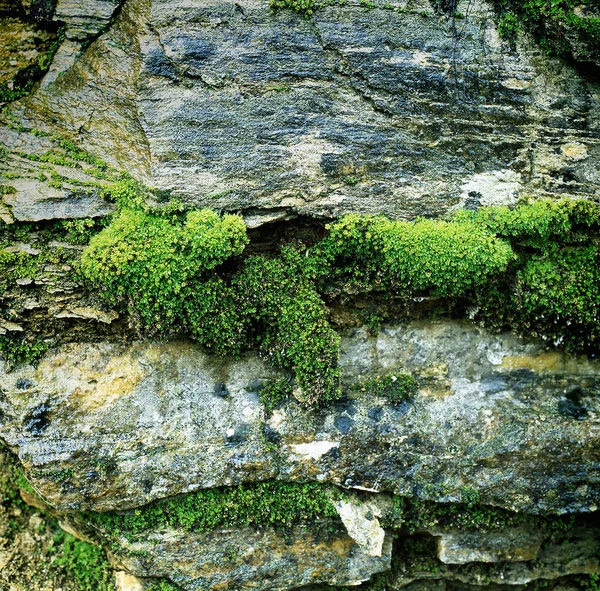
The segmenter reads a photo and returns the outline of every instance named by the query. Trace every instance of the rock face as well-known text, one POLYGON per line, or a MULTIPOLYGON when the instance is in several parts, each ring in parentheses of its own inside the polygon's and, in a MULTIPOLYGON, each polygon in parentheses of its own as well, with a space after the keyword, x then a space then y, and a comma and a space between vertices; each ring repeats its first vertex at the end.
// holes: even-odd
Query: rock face
POLYGON ((286 401, 269 416, 259 399, 255 384, 274 376, 273 371, 252 355, 234 362, 215 360, 187 344, 69 345, 47 356, 36 370, 25 368, 2 376, 4 394, 1 407, 0 434, 21 459, 35 488, 54 506, 66 510, 92 509, 101 511, 140 506, 152 500, 202 488, 273 479, 328 482, 347 487, 406 494, 447 501, 460 501, 466 489, 476 489, 481 502, 520 511, 551 513, 595 511, 600 501, 597 419, 600 408, 600 365, 583 360, 569 359, 507 336, 498 339, 467 324, 448 323, 416 325, 390 326, 375 338, 361 331, 343 340, 341 361, 348 384, 371 372, 412 371, 423 379, 417 397, 394 407, 367 391, 321 411, 306 411, 296 402, 286 401))
MULTIPOLYGON (((482 0, 457 2, 458 19, 433 11, 444 2, 404 0, 390 4, 352 1, 320 8, 309 18, 287 10, 271 11, 267 0, 106 0, 95 2, 63 0, 32 3, 62 27, 61 43, 46 75, 27 98, 9 105, 0 122, 0 255, 26 253, 39 259, 40 275, 14 280, 0 296, 0 338, 14 339, 45 324, 64 330, 63 344, 47 353, 38 366, 10 367, 0 358, 0 442, 17 455, 31 484, 70 531, 104 544, 122 590, 151 591, 173 584, 186 591, 296 588, 316 584, 357 585, 374 577, 373 589, 514 591, 546 584, 565 591, 581 589, 582 577, 600 574, 600 361, 563 354, 533 340, 489 333, 464 320, 395 320, 374 333, 364 328, 342 330, 341 362, 345 397, 333 406, 309 411, 291 397, 267 411, 260 390, 283 375, 249 352, 237 360, 210 357, 191 343, 137 341, 126 314, 102 306, 76 282, 75 267, 80 246, 51 240, 38 250, 30 233, 49 231, 63 220, 96 222, 115 211, 114 183, 123 179, 102 160, 142 181, 158 204, 178 200, 187 205, 241 213, 250 228, 300 216, 327 218, 350 212, 384 214, 396 218, 435 217, 462 207, 514 203, 524 195, 597 199, 600 195, 600 82, 570 63, 546 55, 523 34, 514 49, 499 37, 491 4, 482 0), (340 515, 278 526, 217 528, 207 533, 161 523, 131 535, 89 524, 79 510, 143 515, 148 503, 204 489, 268 481, 318 483, 344 493, 330 501, 340 515), (394 494, 467 513, 475 506, 545 516, 574 515, 572 527, 545 529, 528 521, 479 527, 423 522, 411 528, 396 519, 394 494), (365 377, 408 372, 418 380, 418 393, 400 404, 353 386, 365 377), (12 244, 4 241, 4 223, 13 225, 12 244)), ((36 28, 14 19, 10 43, 26 32, 18 64, 0 65, 1 82, 38 55, 30 48, 36 28)), ((28 489, 22 498, 41 507, 47 506, 28 489)), ((0 11, 15 10, 20 3, 0 1, 0 11)))
POLYGON ((243 212, 254 223, 301 214, 334 216, 351 210, 406 218, 439 215, 457 206, 512 202, 523 194, 593 196, 598 195, 598 84, 581 76, 566 63, 544 56, 524 37, 516 52, 498 38, 490 3, 462 1, 458 7, 467 17, 459 21, 432 14, 429 1, 401 2, 395 11, 387 3, 370 10, 355 2, 326 7, 307 19, 290 11, 270 12, 266 0, 232 3, 129 0, 119 7, 114 1, 98 2, 91 17, 77 2, 59 2, 55 17, 66 20, 68 35, 40 89, 15 112, 28 121, 56 125, 109 161, 118 163, 163 193, 191 204, 243 212), (76 47, 84 33, 94 40, 82 56, 76 47))

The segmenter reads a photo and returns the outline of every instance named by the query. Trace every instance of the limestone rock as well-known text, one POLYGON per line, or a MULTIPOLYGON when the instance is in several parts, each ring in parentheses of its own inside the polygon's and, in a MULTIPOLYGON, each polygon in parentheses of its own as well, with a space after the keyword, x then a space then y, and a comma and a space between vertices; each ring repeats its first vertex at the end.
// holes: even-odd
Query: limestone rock
POLYGON ((441 561, 447 564, 465 564, 473 562, 509 562, 530 561, 536 559, 539 553, 544 535, 542 532, 531 532, 517 528, 510 531, 484 533, 474 532, 453 532, 441 534, 438 539, 439 557, 441 561))
POLYGON ((252 226, 301 214, 328 218, 352 211, 404 218, 440 215, 457 207, 470 207, 489 202, 511 202, 519 196, 564 194, 595 199, 599 192, 598 85, 561 60, 544 55, 524 37, 515 52, 499 40, 488 2, 461 2, 459 8, 465 15, 456 38, 451 20, 440 14, 429 18, 430 1, 417 0, 396 11, 383 1, 370 11, 356 2, 324 7, 308 19, 289 10, 270 11, 267 0, 189 3, 185 0, 102 0, 89 11, 85 2, 60 0, 55 18, 64 18, 69 32, 39 90, 11 110, 16 117, 72 138, 109 162, 119 165, 158 190, 166 199, 177 198, 191 205, 243 213, 252 226), (561 157, 561 146, 575 146, 586 158, 561 157), (81 55, 81 38, 94 40, 81 55))
POLYGON ((367 502, 363 502, 355 496, 334 500, 333 505, 337 511, 350 537, 370 556, 381 556, 386 534, 378 519, 382 514, 382 502, 385 503, 385 496, 379 497, 367 502))
POLYGON ((380 558, 363 551, 347 534, 341 524, 333 522, 298 524, 286 530, 244 528, 236 530, 218 530, 205 534, 187 533, 175 530, 157 531, 133 540, 118 539, 119 546, 113 555, 116 561, 137 577, 167 577, 185 590, 194 591, 216 590, 225 588, 266 590, 275 589, 287 589, 322 582, 339 585, 356 585, 370 578, 372 574, 390 569, 392 543, 390 537, 386 537, 380 558))
POLYGON ((464 490, 476 490, 481 502, 520 511, 557 513, 595 510, 600 502, 598 420, 600 409, 600 369, 598 363, 546 351, 541 344, 507 335, 492 335, 465 322, 441 322, 388 326, 374 337, 361 330, 343 336, 341 361, 346 385, 370 374, 401 370, 434 377, 423 379, 419 393, 411 400, 395 406, 366 392, 318 411, 308 411, 292 399, 286 401, 269 417, 251 383, 276 378, 276 372, 250 353, 237 362, 205 355, 196 347, 186 343, 70 344, 49 353, 36 370, 27 367, 0 375, 4 394, 0 401, 0 437, 18 454, 35 488, 54 506, 67 510, 90 508, 102 511, 143 505, 152 500, 201 488, 273 479, 299 481, 316 480, 353 488, 408 494, 441 501, 460 501, 464 490), (215 383, 226 384, 227 397, 215 394, 215 383), (18 385, 26 378, 32 386, 25 392, 18 385))

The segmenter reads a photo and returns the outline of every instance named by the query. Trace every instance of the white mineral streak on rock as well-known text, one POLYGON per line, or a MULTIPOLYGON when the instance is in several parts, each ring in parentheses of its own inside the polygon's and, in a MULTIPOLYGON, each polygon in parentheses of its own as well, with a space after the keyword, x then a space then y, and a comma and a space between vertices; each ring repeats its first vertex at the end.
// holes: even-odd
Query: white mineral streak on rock
POLYGON ((463 199, 467 199, 470 193, 476 193, 480 195, 479 200, 482 205, 507 205, 516 203, 516 197, 517 193, 521 187, 521 175, 511 170, 498 170, 498 171, 476 174, 470 177, 461 187, 463 199))
POLYGON ((349 535, 361 548, 367 555, 374 556, 381 556, 385 537, 385 531, 381 526, 378 517, 381 516, 381 508, 374 502, 363 503, 357 497, 353 496, 346 500, 334 500, 333 504, 341 519, 349 535))
POLYGON ((310 443, 296 444, 289 446, 295 454, 309 457, 315 460, 318 460, 325 454, 333 448, 339 447, 339 442, 319 441, 315 441, 310 443))

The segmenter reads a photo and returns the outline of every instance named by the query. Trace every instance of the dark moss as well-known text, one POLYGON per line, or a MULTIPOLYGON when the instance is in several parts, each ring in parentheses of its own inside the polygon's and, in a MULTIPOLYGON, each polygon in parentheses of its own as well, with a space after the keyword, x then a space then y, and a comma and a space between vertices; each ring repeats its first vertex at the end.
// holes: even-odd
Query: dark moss
POLYGON ((303 520, 338 516, 328 496, 328 487, 314 483, 304 484, 276 482, 266 482, 225 488, 208 489, 182 496, 158 501, 138 509, 121 513, 87 513, 85 519, 110 537, 122 535, 132 538, 150 530, 171 527, 198 532, 210 531, 220 527, 267 526, 286 526, 303 520))

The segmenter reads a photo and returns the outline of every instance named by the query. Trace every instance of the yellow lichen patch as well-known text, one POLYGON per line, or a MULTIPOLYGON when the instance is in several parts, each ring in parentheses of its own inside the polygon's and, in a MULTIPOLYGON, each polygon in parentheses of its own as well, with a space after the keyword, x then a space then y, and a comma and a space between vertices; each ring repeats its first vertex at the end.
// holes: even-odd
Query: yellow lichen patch
POLYGON ((107 406, 133 391, 147 374, 146 370, 138 361, 133 349, 120 350, 110 346, 86 346, 66 345, 42 360, 37 368, 35 380, 48 391, 68 391, 72 411, 76 409, 85 412, 107 406))
POLYGON ((576 142, 572 142, 561 145, 561 150, 563 157, 567 160, 574 161, 578 161, 586 159, 588 155, 587 147, 583 144, 576 142))
POLYGON ((499 367, 501 369, 507 370, 526 369, 539 372, 550 372, 562 370, 564 366, 564 357, 562 353, 553 351, 540 354, 536 356, 508 356, 504 357, 499 367))

